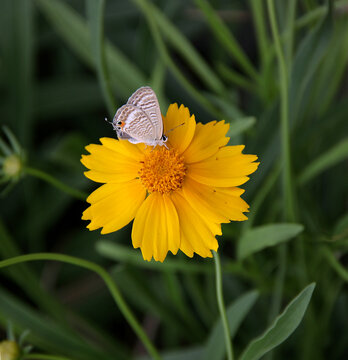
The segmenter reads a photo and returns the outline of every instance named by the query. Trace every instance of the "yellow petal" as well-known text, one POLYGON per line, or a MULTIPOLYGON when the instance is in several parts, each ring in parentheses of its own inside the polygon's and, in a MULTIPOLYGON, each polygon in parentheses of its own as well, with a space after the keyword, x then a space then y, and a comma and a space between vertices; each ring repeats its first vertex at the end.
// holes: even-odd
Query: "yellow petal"
POLYGON ((169 195, 157 193, 152 193, 147 198, 137 212, 133 225, 132 234, 133 247, 136 248, 140 247, 141 249, 144 260, 150 261, 152 257, 157 261, 163 262, 169 250, 176 255, 180 245, 180 236, 178 215, 169 195))
POLYGON ((187 256, 192 257, 194 252, 203 257, 212 257, 211 249, 217 251, 218 244, 213 233, 212 233, 207 225, 204 221, 190 205, 184 197, 178 191, 171 194, 172 199, 178 214, 181 233, 181 239, 180 248, 187 256))
POLYGON ((129 140, 117 140, 113 138, 109 138, 105 137, 104 138, 100 138, 100 142, 107 148, 115 152, 116 152, 122 156, 130 158, 136 161, 138 161, 140 156, 141 158, 144 148, 144 144, 133 144, 128 141, 129 140))
POLYGON ((218 122, 213 121, 204 125, 199 122, 196 126, 194 137, 189 146, 185 151, 184 155, 186 163, 192 163, 201 161, 208 158, 217 153, 220 147, 224 146, 229 142, 229 138, 225 136, 229 128, 229 124, 227 124, 223 121, 218 122))
MULTIPOLYGON (((113 150, 108 146, 92 144, 87 146, 86 149, 91 155, 82 155, 81 160, 82 164, 87 167, 90 171, 85 172, 85 176, 94 181, 103 183, 108 182, 118 183, 134 179, 139 176, 138 174, 143 156, 140 151, 138 157, 132 156, 128 156, 133 152, 125 152, 126 156, 120 151, 123 145, 120 145, 120 141, 109 139, 112 140, 108 145, 113 144, 118 151, 113 150)), ((106 138, 100 139, 104 141, 106 138)))
MULTIPOLYGON (((211 223, 226 223, 231 220, 236 221, 240 221, 247 220, 247 217, 242 212, 249 212, 249 206, 240 196, 245 190, 233 187, 231 188, 213 187, 201 184, 191 179, 186 179, 185 184, 182 190, 185 197, 190 204, 200 215, 205 220, 208 225, 211 223)), ((213 232, 214 234, 221 235, 219 232, 213 232)), ((210 224, 210 228, 213 229, 213 228, 210 224)))
POLYGON ((200 162, 187 165, 187 176, 203 184, 220 187, 231 187, 238 186, 244 183, 249 179, 247 176, 255 171, 260 163, 253 162, 258 159, 256 155, 246 155, 241 153, 243 146, 229 146, 220 149, 214 156, 200 162))
POLYGON ((212 201, 211 194, 213 192, 213 188, 199 183, 189 178, 186 177, 184 185, 182 189, 183 195, 189 203, 194 209, 194 210, 207 220, 216 223, 220 223, 229 222, 228 217, 223 213, 217 211, 212 201))
POLYGON ((90 224, 87 226, 91 231, 102 227, 102 234, 113 232, 120 229, 129 223, 135 216, 138 209, 145 199, 146 191, 139 180, 133 180, 124 183, 116 184, 104 184, 92 193, 86 200, 92 205, 84 211, 82 218, 84 220, 91 220, 90 224))
POLYGON ((196 124, 194 115, 190 116, 190 113, 188 108, 182 105, 181 105, 179 109, 177 103, 169 105, 166 116, 163 118, 164 126, 164 132, 168 137, 168 147, 176 149, 180 154, 184 152, 189 145, 194 135, 195 131, 196 124))

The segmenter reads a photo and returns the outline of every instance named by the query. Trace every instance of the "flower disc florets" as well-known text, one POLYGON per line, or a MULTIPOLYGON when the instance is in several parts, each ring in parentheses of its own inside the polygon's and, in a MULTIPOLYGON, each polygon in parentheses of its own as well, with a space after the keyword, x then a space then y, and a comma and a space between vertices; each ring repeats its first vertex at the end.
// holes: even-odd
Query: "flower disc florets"
POLYGON ((146 155, 142 163, 143 164, 139 172, 139 177, 142 183, 149 192, 169 193, 169 192, 174 191, 182 187, 186 171, 183 157, 178 154, 178 152, 172 149, 170 150, 164 148, 160 148, 152 151, 146 155))

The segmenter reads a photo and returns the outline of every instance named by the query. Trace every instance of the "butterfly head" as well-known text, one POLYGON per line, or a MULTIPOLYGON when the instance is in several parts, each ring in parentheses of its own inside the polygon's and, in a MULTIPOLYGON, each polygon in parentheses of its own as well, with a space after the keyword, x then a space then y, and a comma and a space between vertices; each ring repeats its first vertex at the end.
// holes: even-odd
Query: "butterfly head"
POLYGON ((167 142, 168 138, 167 136, 163 134, 161 138, 161 140, 163 143, 167 142))

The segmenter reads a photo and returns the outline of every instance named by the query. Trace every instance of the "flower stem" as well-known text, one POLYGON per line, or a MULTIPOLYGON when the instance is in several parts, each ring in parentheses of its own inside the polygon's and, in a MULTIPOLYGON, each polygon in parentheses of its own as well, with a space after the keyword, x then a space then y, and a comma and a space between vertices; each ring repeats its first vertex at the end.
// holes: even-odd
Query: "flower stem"
POLYGON ((28 354, 22 355, 21 359, 24 360, 34 359, 35 360, 71 360, 73 359, 63 356, 52 355, 46 354, 40 354, 30 353, 32 354, 28 354))
POLYGON ((217 252, 213 251, 214 259, 215 263, 216 281, 216 291, 219 309, 223 326, 227 356, 228 360, 233 360, 233 355, 232 342, 231 340, 229 326, 226 313, 223 297, 222 280, 222 276, 220 260, 219 256, 217 252))
POLYGON ((285 220, 290 221, 294 221, 294 210, 292 186, 291 166, 290 145, 289 122, 288 83, 288 75, 284 55, 281 47, 279 31, 277 25, 273 0, 267 0, 268 10, 271 26, 278 62, 279 69, 280 87, 281 125, 282 160, 283 166, 283 192, 285 207, 285 220))
POLYGON ((63 183, 51 175, 44 172, 44 171, 30 167, 25 167, 24 170, 25 173, 38 178, 45 181, 50 184, 62 191, 76 198, 85 201, 88 195, 85 193, 71 187, 63 183))
POLYGON ((346 282, 348 282, 348 272, 344 266, 340 263, 330 249, 326 248, 323 248, 322 251, 323 254, 326 259, 330 265, 336 272, 341 278, 343 280, 346 282))
POLYGON ((110 116, 113 117, 116 107, 109 78, 105 56, 104 33, 104 18, 105 0, 101 0, 97 1, 93 0, 89 0, 87 3, 87 10, 90 27, 91 37, 91 45, 96 67, 98 78, 101 88, 110 116))
POLYGON ((115 302, 127 321, 144 345, 153 359, 160 360, 160 355, 136 319, 130 308, 128 306, 111 276, 106 270, 97 264, 83 259, 66 255, 53 253, 37 253, 35 254, 23 255, 0 261, 0 268, 1 268, 29 261, 48 260, 58 261, 82 267, 97 273, 103 280, 108 288, 115 302))

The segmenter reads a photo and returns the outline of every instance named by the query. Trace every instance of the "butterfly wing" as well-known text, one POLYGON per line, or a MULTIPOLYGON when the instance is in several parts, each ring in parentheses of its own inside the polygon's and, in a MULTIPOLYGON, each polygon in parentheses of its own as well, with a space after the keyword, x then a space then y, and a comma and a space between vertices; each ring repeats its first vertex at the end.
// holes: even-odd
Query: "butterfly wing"
POLYGON ((126 139, 133 143, 142 142, 147 143, 151 143, 155 138, 155 129, 148 115, 142 109, 130 104, 127 104, 118 109, 113 120, 113 125, 120 139, 126 139))
POLYGON ((150 87, 146 86, 147 87, 142 87, 137 90, 128 100, 127 104, 136 106, 137 108, 141 108, 147 115, 151 121, 154 127, 155 136, 153 140, 158 140, 162 138, 163 132, 163 123, 160 108, 157 97, 154 91, 150 87))

